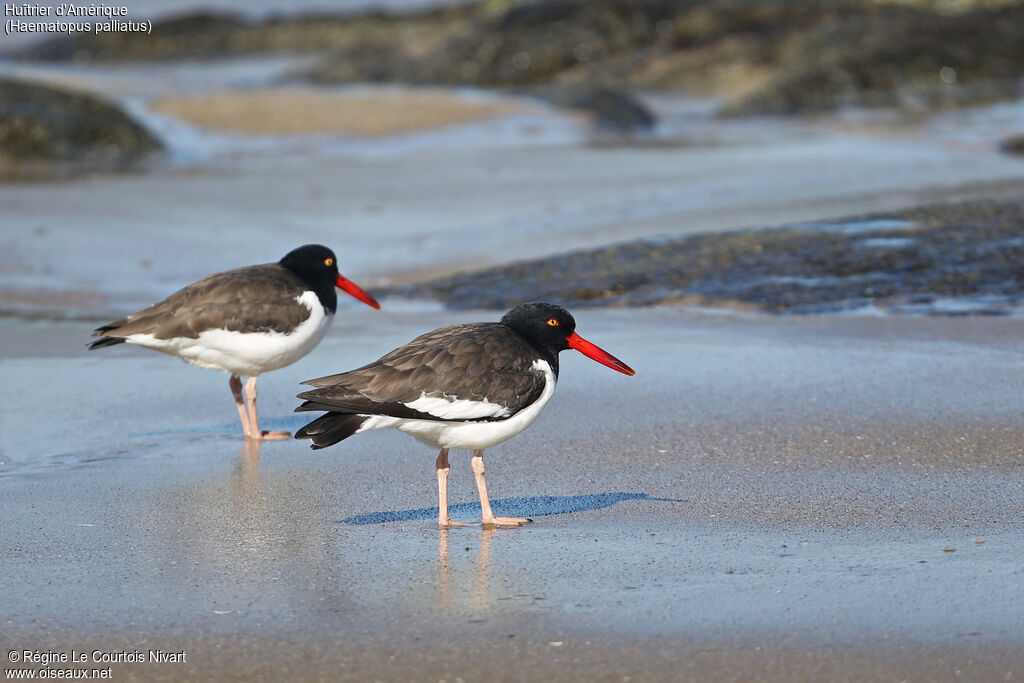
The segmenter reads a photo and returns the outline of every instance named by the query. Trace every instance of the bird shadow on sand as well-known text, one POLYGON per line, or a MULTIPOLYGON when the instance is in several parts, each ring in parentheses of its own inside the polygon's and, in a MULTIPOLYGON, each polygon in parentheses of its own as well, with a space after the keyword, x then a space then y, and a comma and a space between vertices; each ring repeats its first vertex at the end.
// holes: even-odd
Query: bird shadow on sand
MULTIPOLYGON (((637 500, 660 502, 688 502, 681 499, 661 498, 653 497, 645 493, 618 492, 567 496, 543 496, 495 499, 491 501, 495 513, 502 516, 521 516, 529 518, 573 513, 609 507, 622 501, 637 500)), ((337 521, 349 525, 367 525, 401 521, 436 520, 438 515, 438 507, 411 510, 375 512, 355 516, 337 521)), ((461 503, 448 506, 449 513, 453 516, 480 517, 481 509, 479 503, 461 503)))

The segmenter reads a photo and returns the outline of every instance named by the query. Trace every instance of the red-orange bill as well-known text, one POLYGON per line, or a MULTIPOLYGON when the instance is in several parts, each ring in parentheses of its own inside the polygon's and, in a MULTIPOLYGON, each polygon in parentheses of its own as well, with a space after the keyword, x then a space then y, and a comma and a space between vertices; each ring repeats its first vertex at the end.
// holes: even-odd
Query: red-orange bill
POLYGON ((336 281, 336 286, 360 301, 376 309, 380 309, 380 304, 371 296, 354 283, 343 276, 339 274, 336 281))
POLYGON ((577 350, 592 359, 615 370, 631 376, 636 372, 620 360, 605 351, 592 343, 584 339, 574 332, 567 339, 569 348, 577 350))

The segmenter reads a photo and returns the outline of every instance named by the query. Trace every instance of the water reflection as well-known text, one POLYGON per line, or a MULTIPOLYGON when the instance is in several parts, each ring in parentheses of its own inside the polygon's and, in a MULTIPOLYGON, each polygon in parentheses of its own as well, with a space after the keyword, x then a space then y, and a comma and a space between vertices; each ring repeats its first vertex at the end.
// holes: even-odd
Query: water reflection
POLYGON ((138 510, 132 515, 139 527, 133 534, 147 539, 147 548, 157 556, 149 563, 149 580, 169 594, 181 596, 182 605, 202 613, 238 614, 276 608, 321 613, 350 610, 353 603, 347 594, 348 582, 337 581, 338 556, 332 561, 332 542, 337 533, 331 519, 313 513, 308 501, 320 491, 307 474, 273 466, 279 451, 270 445, 264 455, 262 441, 246 440, 241 444, 220 445, 220 453, 208 443, 202 455, 208 459, 209 474, 179 479, 174 486, 138 501, 138 510), (261 454, 272 459, 261 463, 261 454))
MULTIPOLYGON (((491 547, 495 533, 506 533, 514 529, 481 529, 478 537, 475 533, 471 536, 479 539, 479 548, 469 581, 455 581, 454 576, 465 571, 461 563, 451 561, 449 552, 453 533, 461 539, 467 539, 465 531, 454 531, 447 529, 438 529, 438 601, 440 609, 449 610, 461 603, 458 597, 469 595, 470 605, 476 613, 483 613, 490 609, 493 605, 489 589, 491 582, 491 547), (453 584, 456 597, 453 601, 453 584)), ((465 550, 470 550, 472 546, 461 546, 465 550)), ((457 544, 456 551, 460 549, 457 544)))
POLYGON ((261 449, 263 444, 262 440, 247 439, 243 439, 243 446, 235 468, 239 484, 244 488, 250 488, 259 485, 259 461, 261 449))
MULTIPOLYGON (((262 494, 259 468, 262 440, 245 439, 235 467, 235 476, 231 483, 231 491, 237 518, 255 520, 262 517, 265 498, 262 494)), ((241 524, 239 528, 239 546, 251 553, 257 553, 266 546, 266 538, 260 526, 241 524)))

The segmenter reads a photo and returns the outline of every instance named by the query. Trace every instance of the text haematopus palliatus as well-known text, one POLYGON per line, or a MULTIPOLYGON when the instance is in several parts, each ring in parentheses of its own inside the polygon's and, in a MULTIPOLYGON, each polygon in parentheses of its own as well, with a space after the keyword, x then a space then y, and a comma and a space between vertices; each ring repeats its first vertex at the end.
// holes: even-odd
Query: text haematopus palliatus
POLYGON ((296 438, 312 438, 313 448, 324 448, 362 431, 392 427, 410 434, 423 443, 441 449, 436 462, 439 497, 439 525, 443 527, 461 525, 450 520, 447 508, 448 453, 450 449, 473 450, 472 465, 480 497, 483 525, 518 526, 531 520, 493 515, 484 480, 483 451, 520 433, 534 421, 553 394, 558 374, 558 353, 573 348, 602 364, 629 375, 636 374, 626 364, 576 334, 574 317, 562 307, 547 303, 530 303, 515 307, 499 321, 446 326, 421 336, 359 369, 304 382, 316 388, 298 395, 305 401, 296 411, 329 411, 297 431, 296 438))
POLYGON ((180 290, 164 300, 136 313, 98 328, 92 334, 101 338, 89 344, 92 349, 123 343, 135 344, 176 356, 199 367, 221 370, 231 374, 230 385, 246 437, 257 439, 282 439, 291 436, 285 431, 260 431, 256 406, 256 382, 260 374, 289 365, 310 352, 323 338, 334 316, 337 304, 335 286, 374 308, 380 307, 377 301, 338 272, 337 260, 332 250, 320 245, 305 245, 290 252, 278 262, 239 268, 212 275, 180 290), (243 400, 241 376, 248 376, 243 400))

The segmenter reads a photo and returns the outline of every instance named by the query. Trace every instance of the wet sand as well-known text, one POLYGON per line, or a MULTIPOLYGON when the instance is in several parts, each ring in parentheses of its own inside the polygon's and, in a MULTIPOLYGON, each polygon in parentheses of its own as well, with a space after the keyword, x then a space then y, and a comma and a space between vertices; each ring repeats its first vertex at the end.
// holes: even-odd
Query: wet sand
MULTIPOLYGON (((557 395, 531 430, 488 452, 488 480, 498 513, 530 515, 536 522, 518 530, 435 529, 433 453, 401 433, 370 433, 317 453, 301 442, 266 443, 257 453, 243 448, 223 377, 141 349, 86 353, 87 323, 6 322, 0 328, 0 411, 7 440, 0 446, 2 634, 8 648, 187 651, 187 664, 115 664, 115 678, 434 680, 674 680, 686 676, 710 680, 1018 680, 1024 671, 1023 483, 1024 433, 1019 410, 1023 346, 1018 319, 762 317, 664 309, 586 311, 579 316, 579 332, 628 361, 639 373, 630 379, 567 352, 557 395)), ((304 419, 290 414, 299 380, 356 365, 438 323, 495 317, 490 312, 370 311, 345 310, 327 340, 307 358, 261 380, 261 411, 271 427, 295 429, 304 419)), ((453 518, 470 521, 479 515, 466 455, 452 457, 453 518)))

